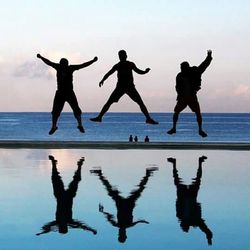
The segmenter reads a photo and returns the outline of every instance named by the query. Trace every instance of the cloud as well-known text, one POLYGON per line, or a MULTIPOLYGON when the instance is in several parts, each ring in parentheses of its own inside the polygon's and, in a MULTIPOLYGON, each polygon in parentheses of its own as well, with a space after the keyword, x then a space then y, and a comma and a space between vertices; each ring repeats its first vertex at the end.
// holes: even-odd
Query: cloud
POLYGON ((242 84, 241 84, 235 88, 233 92, 235 94, 233 95, 240 96, 245 96, 250 95, 250 85, 242 84))
POLYGON ((51 71, 51 69, 47 66, 40 62, 28 61, 26 61, 18 66, 14 71, 13 75, 16 77, 26 77, 31 79, 38 78, 53 79, 55 73, 51 71))

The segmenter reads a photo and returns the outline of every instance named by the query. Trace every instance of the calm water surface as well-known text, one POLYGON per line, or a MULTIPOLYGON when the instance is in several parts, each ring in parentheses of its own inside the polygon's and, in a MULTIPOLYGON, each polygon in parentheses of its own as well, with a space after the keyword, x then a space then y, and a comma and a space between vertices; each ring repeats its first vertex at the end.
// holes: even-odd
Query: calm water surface
POLYGON ((249 243, 250 205, 249 197, 250 193, 250 154, 246 151, 240 151, 146 150, 56 150, 0 149, 0 241, 0 249, 81 249, 99 250, 126 249, 132 250, 141 249, 147 250, 176 249, 228 249, 236 250, 250 249, 249 243))

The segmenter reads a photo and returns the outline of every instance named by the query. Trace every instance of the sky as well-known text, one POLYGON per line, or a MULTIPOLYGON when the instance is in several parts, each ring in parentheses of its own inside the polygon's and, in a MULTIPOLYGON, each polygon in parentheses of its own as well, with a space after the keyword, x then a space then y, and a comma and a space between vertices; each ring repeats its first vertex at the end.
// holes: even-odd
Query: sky
MULTIPOLYGON (((133 61, 137 67, 143 70, 149 67, 151 71, 147 74, 141 75, 134 74, 135 84, 150 112, 172 112, 176 102, 175 79, 181 62, 187 61, 192 65, 198 65, 205 59, 208 48, 213 51, 213 60, 210 66, 203 75, 202 88, 198 94, 202 112, 250 112, 250 54, 248 50, 250 42, 250 0, 128 0, 124 1, 118 0, 41 0, 10 0, 1 2, 0 14, 1 18, 0 27, 1 32, 0 53, 0 112, 7 111, 51 111, 56 85, 55 71, 36 57, 37 52, 54 62, 59 62, 60 58, 66 57, 70 64, 79 64, 90 60, 98 55, 98 61, 90 66, 74 73, 74 89, 80 106, 83 112, 99 111, 106 101, 116 85, 116 73, 109 77, 100 89, 98 85, 103 76, 118 60, 117 52, 122 49, 127 50, 128 60, 133 61)), ((111 107, 110 112, 140 112, 139 107, 125 95, 119 102, 111 107)), ((64 111, 71 111, 66 104, 64 111)))

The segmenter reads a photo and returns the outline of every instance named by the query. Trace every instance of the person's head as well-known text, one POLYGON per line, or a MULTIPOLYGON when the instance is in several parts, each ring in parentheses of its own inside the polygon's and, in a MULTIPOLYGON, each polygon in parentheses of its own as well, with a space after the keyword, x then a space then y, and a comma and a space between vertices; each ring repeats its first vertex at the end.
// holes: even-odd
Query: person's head
POLYGON ((61 58, 60 62, 60 66, 64 68, 66 68, 69 64, 68 60, 65 58, 61 58))
POLYGON ((182 72, 184 73, 188 71, 190 67, 189 63, 185 61, 186 62, 182 62, 180 65, 181 71, 182 72))
POLYGON ((126 240, 127 239, 126 230, 125 228, 119 228, 119 231, 118 240, 120 243, 124 243, 126 240))
POLYGON ((120 61, 126 61, 127 57, 127 54, 125 50, 120 50, 118 53, 118 54, 120 61))

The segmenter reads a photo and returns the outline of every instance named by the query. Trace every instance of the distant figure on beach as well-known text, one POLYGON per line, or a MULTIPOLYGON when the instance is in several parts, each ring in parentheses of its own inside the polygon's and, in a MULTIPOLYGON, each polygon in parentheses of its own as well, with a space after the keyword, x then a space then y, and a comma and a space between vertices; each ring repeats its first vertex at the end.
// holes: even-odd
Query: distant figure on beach
POLYGON ((134 82, 133 75, 133 71, 139 74, 146 74, 151 70, 148 68, 145 70, 138 69, 134 63, 127 60, 127 54, 125 50, 118 51, 120 62, 113 66, 111 70, 106 73, 101 81, 100 80, 99 87, 103 85, 105 80, 111 75, 117 71, 117 75, 118 79, 117 84, 115 89, 112 93, 108 100, 97 117, 89 119, 92 121, 97 122, 101 122, 104 115, 108 110, 113 103, 118 102, 121 97, 126 93, 132 100, 138 104, 142 112, 146 118, 146 123, 151 124, 159 124, 151 118, 147 109, 143 102, 141 97, 135 87, 134 82))
POLYGON ((138 142, 138 137, 136 135, 134 138, 134 142, 138 142))
POLYGON ((178 119, 179 114, 188 106, 196 115, 198 126, 198 132, 200 136, 205 137, 208 135, 203 131, 202 126, 202 117, 198 100, 197 96, 197 92, 201 89, 201 76, 210 64, 212 60, 212 51, 208 49, 206 58, 197 68, 196 66, 190 67, 189 62, 182 62, 180 66, 182 71, 177 75, 176 80, 177 103, 174 109, 173 122, 173 126, 167 133, 171 135, 176 133, 176 127, 178 119))
POLYGON ((205 221, 202 217, 202 213, 201 204, 197 202, 198 193, 200 186, 202 174, 202 163, 207 159, 206 155, 199 158, 199 164, 196 177, 193 181, 191 185, 184 185, 178 175, 178 171, 176 167, 176 158, 168 158, 168 161, 173 164, 173 171, 174 183, 176 187, 177 191, 176 210, 176 216, 178 217, 181 227, 184 232, 188 232, 190 227, 199 227, 202 232, 206 234, 207 241, 209 245, 212 245, 212 239, 213 235, 211 231, 205 223, 205 221))
POLYGON ((57 169, 57 162, 53 156, 48 156, 52 164, 52 180, 54 195, 57 201, 56 220, 50 222, 46 224, 42 227, 42 232, 35 234, 38 235, 45 234, 58 229, 59 233, 65 234, 68 232, 68 228, 76 228, 86 230, 96 234, 97 232, 96 230, 90 227, 84 223, 80 221, 76 220, 72 218, 72 214, 73 200, 77 193, 78 185, 81 180, 81 168, 85 158, 81 158, 77 163, 78 167, 73 177, 73 179, 69 186, 67 190, 65 190, 63 182, 61 178, 57 169))
POLYGON ((77 127, 81 133, 85 132, 82 124, 81 117, 82 112, 80 108, 75 94, 73 88, 73 72, 80 69, 84 68, 90 65, 98 60, 97 56, 94 59, 84 63, 76 65, 69 65, 68 59, 62 58, 59 63, 55 63, 45 58, 39 54, 36 56, 45 63, 53 68, 57 71, 57 90, 55 94, 52 112, 52 126, 49 132, 50 136, 58 129, 57 124, 58 119, 63 109, 65 102, 68 102, 74 113, 74 115, 78 123, 77 127))
POLYGON ((126 241, 127 237, 126 230, 129 228, 134 226, 139 223, 144 223, 149 224, 149 222, 145 220, 140 220, 134 221, 133 215, 133 211, 136 205, 136 202, 141 195, 147 184, 149 178, 153 173, 155 171, 159 169, 154 167, 154 168, 146 168, 146 174, 139 183, 138 188, 130 192, 130 195, 126 198, 122 197, 116 187, 111 185, 108 181, 103 174, 101 169, 90 170, 90 172, 98 176, 107 191, 109 196, 113 199, 116 205, 117 211, 117 220, 115 220, 115 216, 105 211, 104 210, 104 206, 101 204, 99 204, 99 212, 103 213, 107 220, 115 227, 119 228, 118 237, 118 241, 122 243, 126 241))
POLYGON ((133 142, 133 136, 131 134, 129 137, 129 142, 133 142))
POLYGON ((146 136, 144 140, 145 143, 146 141, 146 143, 150 141, 148 136, 146 136))

